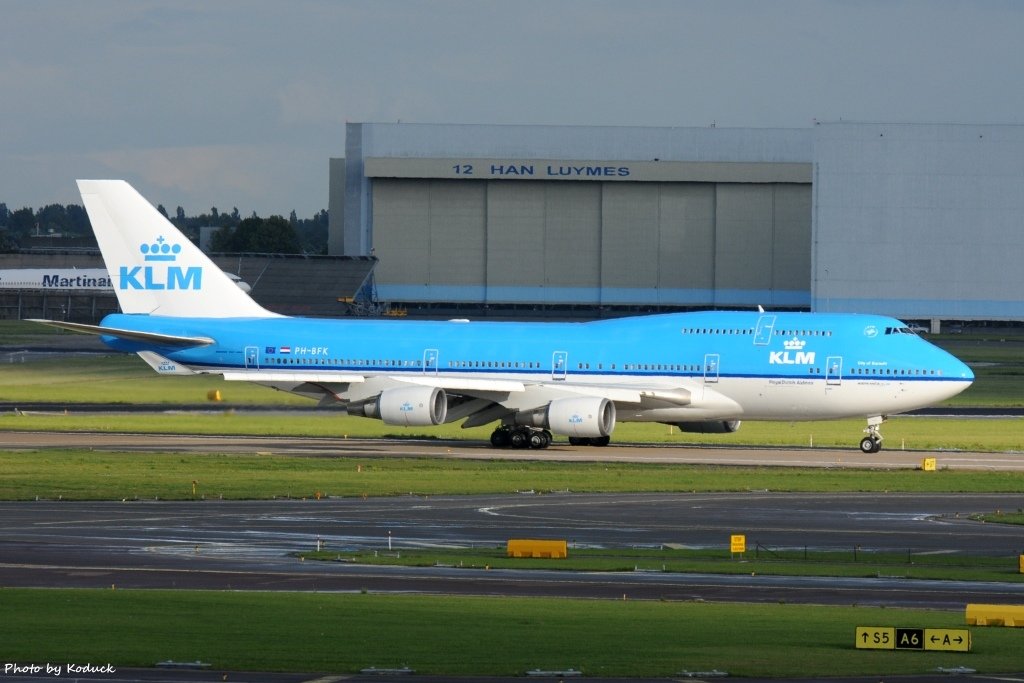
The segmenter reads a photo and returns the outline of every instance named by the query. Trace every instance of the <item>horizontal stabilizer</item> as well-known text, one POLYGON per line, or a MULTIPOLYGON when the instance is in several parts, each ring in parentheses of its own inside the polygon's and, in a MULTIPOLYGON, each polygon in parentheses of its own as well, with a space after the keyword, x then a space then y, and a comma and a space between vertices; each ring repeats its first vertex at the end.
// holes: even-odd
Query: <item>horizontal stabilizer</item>
POLYGON ((207 346, 215 343, 215 340, 208 337, 194 337, 173 335, 142 331, 107 327, 76 323, 38 319, 29 319, 30 321, 66 330, 88 334, 112 336, 120 339, 182 347, 207 346))
POLYGON ((136 354, 141 358, 154 370, 159 374, 168 375, 191 375, 198 374, 190 368, 182 364, 173 361, 165 357, 150 351, 140 351, 136 354))

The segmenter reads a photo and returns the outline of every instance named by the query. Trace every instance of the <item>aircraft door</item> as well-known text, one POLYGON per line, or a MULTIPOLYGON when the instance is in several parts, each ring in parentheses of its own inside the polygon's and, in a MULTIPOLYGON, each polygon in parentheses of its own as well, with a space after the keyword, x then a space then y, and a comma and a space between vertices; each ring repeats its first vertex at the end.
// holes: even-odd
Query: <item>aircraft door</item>
POLYGON ((842 357, 836 356, 828 356, 826 363, 826 384, 837 386, 842 384, 842 365, 843 361, 842 357))
POLYGON ((438 368, 439 351, 436 349, 425 349, 423 356, 423 370, 424 374, 437 374, 438 368))
POLYGON ((250 369, 259 369, 259 348, 255 346, 246 346, 244 352, 244 356, 245 368, 250 369))
POLYGON ((761 315, 758 320, 753 341, 754 345, 764 346, 770 343, 776 319, 776 315, 761 315))
POLYGON ((566 380, 568 361, 568 354, 564 351, 555 351, 553 354, 551 371, 553 380, 566 380))
POLYGON ((720 358, 719 354, 706 354, 704 361, 704 379, 705 383, 717 383, 719 378, 719 366, 720 358))

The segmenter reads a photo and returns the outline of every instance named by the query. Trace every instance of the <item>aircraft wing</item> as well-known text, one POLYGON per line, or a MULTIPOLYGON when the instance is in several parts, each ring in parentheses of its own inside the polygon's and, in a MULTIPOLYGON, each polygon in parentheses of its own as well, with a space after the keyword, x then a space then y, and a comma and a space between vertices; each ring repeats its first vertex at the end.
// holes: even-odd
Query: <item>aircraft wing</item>
POLYGON ((688 405, 691 401, 691 392, 683 387, 670 389, 638 386, 634 387, 617 385, 581 384, 558 382, 526 383, 521 381, 449 377, 423 376, 397 377, 393 379, 407 383, 441 388, 452 394, 486 398, 493 398, 495 394, 516 394, 537 395, 538 406, 548 401, 551 394, 606 398, 616 403, 637 404, 660 401, 678 406, 688 405))
POLYGON ((482 393, 519 393, 527 390, 527 385, 520 381, 449 377, 425 376, 394 377, 394 379, 406 383, 440 388, 454 394, 464 394, 472 396, 482 393))
POLYGON ((606 398, 618 404, 644 404, 656 401, 667 403, 677 406, 683 406, 691 404, 691 392, 684 388, 664 388, 636 386, 552 383, 546 383, 540 386, 554 390, 582 396, 590 396, 606 398))
POLYGON ((277 383, 308 383, 339 384, 362 383, 366 381, 366 377, 360 374, 344 372, 300 372, 253 370, 231 371, 222 373, 226 381, 250 381, 262 384, 273 385, 277 383))
POLYGON ((366 401, 388 386, 412 385, 442 389, 452 396, 460 396, 470 399, 481 399, 504 406, 511 410, 531 410, 543 407, 553 399, 571 397, 587 397, 604 398, 616 403, 630 406, 658 404, 678 407, 691 405, 691 393, 688 389, 553 382, 532 383, 515 380, 438 376, 429 374, 400 376, 380 376, 328 371, 320 372, 254 369, 242 371, 224 372, 224 379, 231 381, 250 381, 287 390, 294 390, 287 385, 304 385, 305 393, 314 387, 320 387, 320 393, 334 396, 335 400, 366 401), (356 391, 347 385, 367 385, 356 391))
MULTIPOLYGON (((429 404, 440 390, 446 409, 438 410, 429 420, 434 424, 463 420, 463 428, 479 426, 521 414, 526 421, 549 420, 548 408, 557 402, 564 407, 569 399, 577 409, 596 408, 610 401, 623 413, 633 413, 640 410, 675 410, 696 408, 691 390, 683 386, 619 385, 545 380, 536 382, 482 377, 464 377, 432 373, 400 375, 370 374, 330 371, 290 371, 282 369, 255 368, 224 372, 225 379, 232 381, 250 381, 317 400, 321 406, 344 408, 351 414, 379 417, 383 406, 393 406, 407 402, 429 404)), ((702 407, 709 397, 706 388, 700 400, 702 407)))

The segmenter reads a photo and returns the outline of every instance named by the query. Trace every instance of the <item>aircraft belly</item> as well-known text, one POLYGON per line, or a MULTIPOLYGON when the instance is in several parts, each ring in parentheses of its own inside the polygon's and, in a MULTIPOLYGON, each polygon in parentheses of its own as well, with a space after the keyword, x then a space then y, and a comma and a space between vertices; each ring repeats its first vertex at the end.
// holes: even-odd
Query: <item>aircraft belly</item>
POLYGON ((937 403, 961 391, 966 382, 906 382, 900 381, 843 379, 841 383, 829 384, 823 379, 782 380, 772 378, 756 380, 733 380, 727 384, 723 379, 719 387, 744 407, 743 418, 750 420, 825 420, 902 413, 937 403))

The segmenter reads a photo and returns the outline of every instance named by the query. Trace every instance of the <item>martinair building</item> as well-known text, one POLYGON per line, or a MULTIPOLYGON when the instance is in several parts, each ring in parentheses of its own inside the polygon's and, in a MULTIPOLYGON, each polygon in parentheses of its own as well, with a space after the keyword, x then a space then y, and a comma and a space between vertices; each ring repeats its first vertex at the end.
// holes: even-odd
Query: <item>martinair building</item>
POLYGON ((801 129, 657 128, 393 124, 350 123, 346 127, 345 158, 330 160, 331 254, 376 257, 375 281, 378 298, 417 310, 474 314, 595 317, 636 311, 750 307, 876 313, 917 320, 1024 320, 1024 126, 822 123, 801 129))

